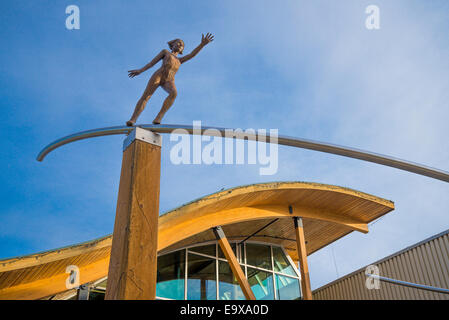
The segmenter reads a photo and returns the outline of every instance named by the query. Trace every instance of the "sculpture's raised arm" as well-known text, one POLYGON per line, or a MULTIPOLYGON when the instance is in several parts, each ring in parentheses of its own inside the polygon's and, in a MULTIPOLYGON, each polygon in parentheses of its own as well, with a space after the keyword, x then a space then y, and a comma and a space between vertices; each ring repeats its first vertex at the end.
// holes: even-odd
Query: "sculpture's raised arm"
POLYGON ((129 73, 128 76, 132 78, 144 72, 152 67, 163 58, 167 51, 167 50, 164 49, 152 60, 146 65, 142 68, 141 69, 129 70, 128 73, 129 73))
POLYGON ((191 59, 197 55, 201 50, 202 48, 212 41, 213 41, 214 37, 212 34, 208 33, 207 33, 205 37, 203 33, 201 42, 191 53, 186 55, 183 57, 179 58, 180 62, 183 63, 191 59))

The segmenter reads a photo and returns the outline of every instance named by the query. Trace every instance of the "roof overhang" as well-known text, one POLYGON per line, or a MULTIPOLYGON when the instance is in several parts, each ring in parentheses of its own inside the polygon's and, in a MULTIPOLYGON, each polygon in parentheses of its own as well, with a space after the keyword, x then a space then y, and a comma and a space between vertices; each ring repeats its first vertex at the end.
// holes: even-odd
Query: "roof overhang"
MULTIPOLYGON (((263 241, 284 246, 293 259, 297 260, 296 245, 292 217, 303 217, 307 251, 309 255, 323 247, 355 230, 364 233, 368 233, 368 224, 394 209, 393 202, 351 189, 330 185, 301 182, 279 182, 258 184, 239 187, 218 192, 191 202, 160 216, 158 232, 158 252, 163 253, 183 247, 216 239, 210 229, 220 224, 229 240, 263 241)), ((68 247, 37 254, 0 261, 0 299, 37 299, 67 290, 65 283, 68 276, 65 271, 67 266, 75 265, 80 268, 80 283, 91 282, 107 276, 112 235, 103 238, 68 247)))

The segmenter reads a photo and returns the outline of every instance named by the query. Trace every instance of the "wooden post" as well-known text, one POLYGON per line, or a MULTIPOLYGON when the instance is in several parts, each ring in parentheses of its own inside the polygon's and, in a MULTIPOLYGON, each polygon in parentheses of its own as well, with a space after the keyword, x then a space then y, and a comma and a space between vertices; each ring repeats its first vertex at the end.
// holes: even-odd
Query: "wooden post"
POLYGON ((303 299, 306 300, 312 300, 312 295, 308 268, 306 247, 305 240, 302 218, 298 217, 294 217, 295 235, 296 233, 297 249, 299 258, 301 277, 301 284, 303 299))
POLYGON ((124 141, 122 165, 111 253, 105 299, 112 300, 146 300, 155 299, 156 293, 157 267, 157 252, 160 181, 161 153, 161 136, 149 131, 136 127, 124 141))
POLYGON ((256 299, 252 291, 248 281, 233 251, 221 227, 220 226, 213 228, 213 230, 220 246, 229 264, 231 269, 239 284, 247 300, 254 300, 256 299))

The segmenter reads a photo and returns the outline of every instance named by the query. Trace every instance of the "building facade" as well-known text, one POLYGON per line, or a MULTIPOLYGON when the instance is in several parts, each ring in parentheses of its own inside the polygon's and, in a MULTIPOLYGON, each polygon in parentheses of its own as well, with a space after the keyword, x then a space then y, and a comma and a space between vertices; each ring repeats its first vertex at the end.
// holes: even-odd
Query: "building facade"
MULTIPOLYGON (((156 291, 157 299, 164 300, 245 300, 245 297, 219 245, 215 242, 191 246, 158 256, 157 287, 156 291)), ((232 242, 231 246, 247 278, 253 292, 257 300, 301 300, 300 274, 298 269, 283 248, 279 246, 258 242, 232 242)), ((83 298, 92 300, 104 299, 108 279, 104 279, 85 288, 88 292, 83 298)), ((78 299, 77 291, 73 291, 68 295, 54 296, 53 299, 78 299)))
POLYGON ((366 286, 368 279, 366 273, 368 265, 313 291, 313 298, 317 300, 449 300, 449 229, 443 232, 431 237, 371 264, 379 271, 379 276, 414 284, 418 284, 447 290, 446 293, 397 284, 393 282, 379 281, 377 286, 366 286))
MULTIPOLYGON (((369 223, 392 211, 394 207, 393 202, 358 191, 337 186, 304 182, 275 182, 243 186, 218 192, 193 201, 159 216, 157 235, 157 248, 158 252, 156 294, 157 299, 233 300, 238 299, 280 300, 287 299, 308 299, 312 298, 306 257, 354 231, 367 233, 369 223)), ((25 256, 0 260, 0 299, 103 299, 108 287, 107 281, 111 254, 112 234, 102 238, 71 246, 25 256)), ((139 272, 130 274, 131 280, 144 282, 150 277, 141 266, 139 272)))

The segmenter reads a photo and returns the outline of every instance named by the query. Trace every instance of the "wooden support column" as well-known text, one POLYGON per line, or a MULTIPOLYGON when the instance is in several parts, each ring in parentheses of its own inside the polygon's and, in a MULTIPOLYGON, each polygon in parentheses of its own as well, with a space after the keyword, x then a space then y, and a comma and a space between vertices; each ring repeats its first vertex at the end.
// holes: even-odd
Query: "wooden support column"
POLYGON ((220 226, 213 228, 213 230, 220 246, 229 264, 231 269, 239 284, 247 300, 254 300, 256 299, 252 291, 248 281, 227 239, 221 227, 220 226))
POLYGON ((306 244, 303 225, 302 218, 298 217, 294 217, 295 235, 296 233, 297 249, 299 258, 301 277, 301 284, 303 299, 306 300, 312 300, 312 296, 308 266, 307 259, 306 244))
POLYGON ((150 131, 136 127, 124 141, 123 150, 123 156, 114 230, 105 299, 112 300, 148 300, 155 299, 156 294, 157 266, 157 251, 160 183, 161 151, 161 136, 150 131))

